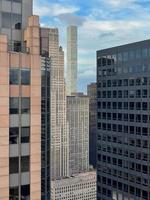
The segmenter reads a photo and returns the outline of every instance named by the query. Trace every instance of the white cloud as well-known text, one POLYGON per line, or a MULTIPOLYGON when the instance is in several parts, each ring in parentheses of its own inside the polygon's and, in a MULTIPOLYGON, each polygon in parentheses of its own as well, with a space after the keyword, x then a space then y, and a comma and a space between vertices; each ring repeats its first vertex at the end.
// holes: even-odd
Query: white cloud
POLYGON ((34 8, 34 14, 36 14, 40 16, 57 16, 68 13, 74 13, 80 9, 78 7, 66 5, 67 6, 56 3, 47 5, 43 4, 44 5, 39 4, 36 2, 35 1, 34 8))

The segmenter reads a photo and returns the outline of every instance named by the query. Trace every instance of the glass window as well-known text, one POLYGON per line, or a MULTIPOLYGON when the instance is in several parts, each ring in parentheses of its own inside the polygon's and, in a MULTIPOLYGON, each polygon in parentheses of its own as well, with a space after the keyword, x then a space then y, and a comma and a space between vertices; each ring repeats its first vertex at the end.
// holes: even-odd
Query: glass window
POLYGON ((30 85, 30 69, 22 69, 21 72, 21 84, 24 85, 30 85))
POLYGON ((29 143, 30 139, 30 127, 22 127, 21 130, 21 143, 29 143))
POLYGON ((10 157, 9 160, 9 172, 10 174, 14 174, 19 172, 19 157, 10 157))
POLYGON ((9 140, 10 144, 18 144, 19 142, 19 128, 17 127, 13 128, 10 128, 9 131, 9 140))
POLYGON ((10 100, 10 114, 19 114, 19 98, 15 97, 11 97, 10 100))
POLYGON ((12 27, 13 29, 17 29, 20 30, 21 28, 21 24, 22 18, 20 14, 12 14, 11 20, 12 22, 12 27))
POLYGON ((23 114, 31 112, 30 111, 30 98, 26 97, 25 97, 21 99, 21 113, 23 114))
POLYGON ((22 199, 26 200, 30 199, 30 185, 24 185, 22 186, 21 187, 21 195, 22 199))
POLYGON ((13 85, 18 85, 19 83, 19 69, 10 68, 10 84, 13 85))
POLYGON ((11 13, 3 12, 2 13, 2 27, 5 28, 11 28, 11 13))
POLYGON ((12 200, 18 199, 19 193, 19 187, 10 187, 9 195, 9 199, 12 200))
POLYGON ((30 163, 30 157, 28 156, 23 156, 25 157, 21 157, 21 172, 28 172, 31 170, 29 169, 30 163))

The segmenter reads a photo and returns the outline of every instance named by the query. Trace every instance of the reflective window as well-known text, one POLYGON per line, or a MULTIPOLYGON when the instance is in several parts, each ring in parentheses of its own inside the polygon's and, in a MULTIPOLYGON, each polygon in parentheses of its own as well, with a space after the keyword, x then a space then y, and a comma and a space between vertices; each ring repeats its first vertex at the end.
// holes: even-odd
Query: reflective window
POLYGON ((10 79, 9 77, 10 81, 11 86, 13 84, 14 85, 18 85, 19 83, 19 69, 11 68, 10 71, 10 79))
POLYGON ((28 156, 23 156, 25 157, 21 157, 21 172, 28 172, 31 170, 29 169, 30 163, 30 157, 28 156))
POLYGON ((11 174, 18 173, 19 169, 19 157, 10 157, 9 160, 9 173, 11 174))
POLYGON ((22 200, 29 200, 30 198, 30 185, 24 185, 22 186, 21 187, 21 194, 22 200))
POLYGON ((19 187, 10 187, 9 194, 9 200, 13 200, 18 199, 19 193, 19 187))
POLYGON ((22 97, 24 98, 21 98, 21 113, 23 114, 31 112, 30 111, 30 98, 26 97, 22 97))
POLYGON ((10 100, 10 114, 19 114, 19 98, 15 97, 11 97, 10 100))
POLYGON ((11 13, 3 12, 2 13, 2 27, 5 28, 10 28, 11 26, 11 13))
POLYGON ((22 69, 21 72, 21 84, 24 85, 29 85, 30 83, 30 69, 22 69))
POLYGON ((12 144, 18 144, 19 142, 19 128, 17 127, 13 128, 10 128, 9 131, 9 143, 12 144))
POLYGON ((21 143, 29 143, 30 141, 30 127, 22 127, 21 130, 21 143))

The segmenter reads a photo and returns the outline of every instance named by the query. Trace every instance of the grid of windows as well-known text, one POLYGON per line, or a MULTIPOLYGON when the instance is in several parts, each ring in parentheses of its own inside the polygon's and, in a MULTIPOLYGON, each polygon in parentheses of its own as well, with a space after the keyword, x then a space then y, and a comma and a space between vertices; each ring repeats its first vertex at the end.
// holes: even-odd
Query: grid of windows
POLYGON ((123 49, 120 53, 117 48, 112 49, 112 55, 107 55, 107 49, 103 57, 104 51, 98 52, 97 73, 97 82, 98 88, 97 90, 98 100, 97 104, 98 108, 97 117, 98 115, 98 120, 97 155, 98 165, 97 169, 98 175, 97 177, 98 181, 97 189, 98 193, 98 200, 106 199, 108 200, 120 194, 122 195, 122 199, 128 197, 135 199, 141 198, 147 200, 150 198, 149 188, 150 182, 150 142, 149 138, 150 130, 150 117, 149 113, 150 109, 150 76, 148 72, 150 68, 149 64, 150 58, 149 48, 145 47, 141 49, 138 47, 133 50, 129 46, 128 51, 123 49), (140 62, 142 66, 138 66, 140 62))

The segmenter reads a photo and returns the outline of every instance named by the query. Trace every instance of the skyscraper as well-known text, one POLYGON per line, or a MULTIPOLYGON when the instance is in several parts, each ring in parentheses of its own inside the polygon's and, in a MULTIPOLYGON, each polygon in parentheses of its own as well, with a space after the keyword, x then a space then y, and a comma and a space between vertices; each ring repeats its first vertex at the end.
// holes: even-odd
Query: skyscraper
POLYGON ((14 52, 9 50, 8 46, 9 42, 6 35, 0 35, 0 108, 0 179, 0 199, 3 200, 25 199, 40 200, 41 192, 41 119, 41 72, 39 48, 40 47, 39 40, 39 18, 36 16, 31 16, 29 20, 24 39, 30 52, 14 52))
POLYGON ((69 138, 68 127, 66 119, 66 91, 64 77, 64 53, 62 47, 59 47, 59 36, 58 29, 50 29, 49 32, 49 55, 51 58, 51 89, 50 93, 51 99, 51 131, 50 129, 51 135, 51 178, 54 179, 68 176, 69 172, 69 138))
POLYGON ((1 18, 0 25, 0 32, 1 34, 5 34, 8 36, 9 42, 8 44, 10 49, 14 51, 19 51, 24 48, 24 44, 23 46, 24 40, 24 31, 27 25, 28 21, 28 17, 32 15, 33 0, 1 0, 0 3, 0 20, 1 18))
POLYGON ((67 85, 67 95, 71 95, 71 93, 73 93, 77 92, 77 27, 75 26, 69 26, 67 29, 67 75, 66 79, 67 85))
POLYGON ((78 173, 85 172, 89 170, 89 98, 85 95, 82 93, 75 93, 71 95, 73 96, 67 96, 67 119, 69 123, 69 169, 70 175, 78 173))
POLYGON ((87 94, 89 98, 89 159, 90 165, 92 165, 95 169, 96 167, 96 147, 97 131, 97 87, 96 83, 91 83, 91 84, 87 86, 87 94))
POLYGON ((150 141, 149 132, 150 134, 150 118, 149 114, 150 104, 150 64, 149 66, 150 58, 150 40, 148 40, 103 50, 97 52, 97 77, 98 111, 98 119, 97 158, 97 179, 98 183, 97 187, 98 195, 98 200, 106 199, 108 200, 127 199, 146 200, 150 199, 149 181, 150 165, 149 153, 150 141))

